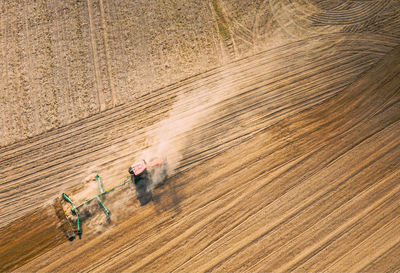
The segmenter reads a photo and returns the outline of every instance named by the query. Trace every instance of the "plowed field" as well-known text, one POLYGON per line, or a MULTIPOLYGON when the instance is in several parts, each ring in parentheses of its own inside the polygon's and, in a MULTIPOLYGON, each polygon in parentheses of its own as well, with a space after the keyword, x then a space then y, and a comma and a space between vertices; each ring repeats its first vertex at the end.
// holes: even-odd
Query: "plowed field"
POLYGON ((244 5, 242 1, 175 1, 169 4, 162 1, 140 1, 134 5, 128 1, 89 1, 10 4, 2 1, 2 13, 15 20, 16 24, 1 18, 2 72, 1 90, 2 136, 0 151, 0 271, 43 272, 107 271, 178 272, 276 272, 291 271, 314 272, 395 272, 400 270, 400 34, 400 4, 396 1, 256 1, 244 5), (83 237, 72 242, 66 241, 51 203, 61 192, 76 193, 88 191, 86 181, 98 173, 107 188, 122 183, 133 160, 159 155, 166 156, 171 167, 168 182, 153 191, 154 201, 141 208, 131 189, 117 190, 105 201, 111 212, 111 223, 107 224, 101 212, 83 221, 83 237), (49 46, 39 42, 35 37, 47 39, 49 46), (45 67, 50 74, 36 68, 36 64, 45 67), (37 61, 40 56, 54 65, 37 61), (49 18, 42 16, 51 13, 60 15, 49 18), (76 37, 67 34, 75 28, 76 37), (71 47, 66 38, 75 41, 71 47))

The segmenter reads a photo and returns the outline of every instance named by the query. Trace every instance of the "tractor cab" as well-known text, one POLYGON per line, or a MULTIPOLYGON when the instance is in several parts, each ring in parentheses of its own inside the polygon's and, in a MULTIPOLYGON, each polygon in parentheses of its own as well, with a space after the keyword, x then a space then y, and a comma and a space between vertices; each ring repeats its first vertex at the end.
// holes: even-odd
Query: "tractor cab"
POLYGON ((147 164, 146 164, 145 160, 140 161, 132 165, 129 169, 129 173, 133 175, 138 176, 145 174, 147 168, 147 164))

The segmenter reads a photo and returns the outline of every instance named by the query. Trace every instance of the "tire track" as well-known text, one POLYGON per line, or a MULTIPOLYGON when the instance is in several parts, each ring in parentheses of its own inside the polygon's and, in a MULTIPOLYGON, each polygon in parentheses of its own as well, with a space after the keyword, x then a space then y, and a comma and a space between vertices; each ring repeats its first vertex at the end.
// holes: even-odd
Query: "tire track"
POLYGON ((98 103, 100 112, 106 109, 106 107, 103 89, 103 85, 101 81, 101 76, 99 66, 99 59, 97 55, 97 50, 95 32, 93 20, 92 15, 92 10, 91 1, 87 0, 87 5, 89 22, 89 26, 91 43, 91 47, 93 64, 95 72, 95 79, 98 98, 98 103))
POLYGON ((32 44, 32 41, 28 24, 28 12, 27 7, 25 4, 23 8, 23 13, 24 23, 24 34, 25 46, 24 53, 25 51, 24 63, 26 64, 24 69, 26 74, 28 86, 26 87, 29 91, 27 93, 24 97, 28 103, 23 107, 27 110, 29 117, 25 121, 28 125, 27 132, 37 132, 37 126, 40 122, 39 113, 32 108, 32 105, 39 105, 39 101, 38 97, 41 97, 36 94, 35 89, 37 89, 32 73, 34 70, 33 62, 32 61, 30 45, 32 44))
POLYGON ((110 54, 110 50, 108 42, 109 41, 107 31, 107 27, 105 17, 105 12, 104 7, 103 0, 100 0, 99 5, 100 7, 101 23, 103 31, 104 52, 105 56, 105 60, 106 64, 109 83, 111 95, 111 107, 117 106, 116 105, 118 101, 117 95, 114 89, 113 74, 111 68, 110 59, 111 61, 110 54))
MULTIPOLYGON (((70 86, 70 81, 69 70, 65 73, 63 70, 63 64, 64 54, 65 50, 63 50, 62 42, 64 41, 64 27, 60 25, 59 20, 64 17, 60 15, 59 9, 57 5, 57 1, 53 1, 50 5, 50 8, 55 15, 54 31, 53 29, 52 34, 54 41, 56 54, 55 55, 56 62, 55 63, 57 76, 53 76, 53 83, 56 89, 58 94, 69 93, 71 89, 70 86), (66 78, 60 77, 65 74, 66 78)), ((70 100, 70 96, 64 96, 60 95, 61 104, 58 108, 58 115, 61 120, 61 123, 66 123, 71 115, 69 108, 71 104, 70 100)), ((37 120, 34 124, 41 124, 37 120)), ((62 13, 64 9, 62 6, 62 13)), ((31 56, 31 54, 28 55, 31 56)))
MULTIPOLYGON (((0 146, 5 144, 5 141, 8 137, 8 132, 6 124, 7 120, 6 117, 7 105, 6 98, 8 97, 7 94, 8 79, 7 74, 8 67, 7 66, 6 48, 7 42, 7 31, 6 23, 4 27, 3 20, 0 20, 0 24, 1 38, 0 40, 2 44, 1 46, 2 50, 1 51, 2 55, 1 64, 2 69, 1 70, 1 77, 6 80, 1 81, 0 89, 2 94, 0 102, 1 108, 1 126, 2 130, 1 135, 2 135, 1 139, 0 146)), ((1 7, 1 14, 5 14, 6 6, 4 2, 1 7)))
POLYGON ((371 17, 379 13, 389 5, 391 1, 389 0, 382 1, 377 1, 379 2, 371 1, 364 3, 360 1, 356 3, 356 6, 349 9, 337 9, 311 15, 310 20, 319 25, 346 25, 358 23, 365 21, 371 17))

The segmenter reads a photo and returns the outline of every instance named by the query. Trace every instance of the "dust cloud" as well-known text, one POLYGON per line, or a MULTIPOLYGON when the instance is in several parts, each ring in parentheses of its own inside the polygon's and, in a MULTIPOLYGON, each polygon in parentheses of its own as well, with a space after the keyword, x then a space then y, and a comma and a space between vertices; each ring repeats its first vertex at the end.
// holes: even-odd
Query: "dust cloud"
POLYGON ((225 71, 225 77, 217 81, 211 85, 200 82, 196 88, 190 92, 183 92, 179 94, 167 117, 159 122, 152 126, 152 129, 148 131, 147 144, 148 148, 141 153, 139 158, 147 160, 157 156, 164 158, 167 162, 167 175, 173 175, 184 156, 185 148, 190 146, 190 138, 188 132, 208 121, 212 120, 213 113, 215 109, 215 105, 225 99, 233 93, 233 81, 229 75, 228 71, 225 71))

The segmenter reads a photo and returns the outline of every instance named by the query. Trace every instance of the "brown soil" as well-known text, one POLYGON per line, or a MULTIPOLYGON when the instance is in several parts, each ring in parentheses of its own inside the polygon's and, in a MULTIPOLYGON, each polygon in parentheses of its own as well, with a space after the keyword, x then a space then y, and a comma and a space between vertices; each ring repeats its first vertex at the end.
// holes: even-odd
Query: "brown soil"
POLYGON ((399 4, 395 1, 253 1, 249 4, 240 1, 206 1, 140 2, 72 1, 22 4, 2 2, 1 32, 3 79, 1 83, 2 143, 0 150, 0 271, 46 272, 105 271, 180 271, 184 272, 225 271, 384 272, 400 271, 399 255, 400 187, 400 46, 399 4), (81 240, 67 241, 51 203, 62 191, 73 192, 95 173, 100 173, 107 188, 122 182, 132 161, 141 157, 146 148, 168 157, 173 167, 168 183, 154 191, 154 202, 141 208, 130 190, 116 192, 105 201, 112 213, 112 223, 107 225, 101 212, 83 222, 84 235, 81 240), (128 96, 130 103, 122 104, 128 96))
POLYGON ((7 226, 1 231, 0 252, 1 269, 3 272, 16 268, 30 260, 31 260, 41 253, 46 252, 65 242, 65 238, 60 230, 57 229, 58 221, 54 212, 51 208, 46 208, 31 213, 7 226))

